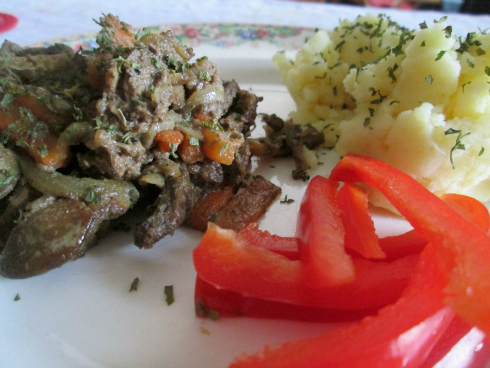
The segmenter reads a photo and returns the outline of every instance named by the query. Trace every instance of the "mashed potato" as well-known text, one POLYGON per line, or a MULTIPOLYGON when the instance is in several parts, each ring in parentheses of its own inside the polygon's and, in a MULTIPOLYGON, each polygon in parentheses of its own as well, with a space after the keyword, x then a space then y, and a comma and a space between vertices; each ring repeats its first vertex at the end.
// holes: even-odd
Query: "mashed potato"
MULTIPOLYGON (((310 124, 324 131, 327 144, 335 148, 340 155, 353 152, 380 159, 408 173, 437 195, 449 192, 470 195, 482 201, 490 201, 490 34, 473 32, 461 39, 451 34, 451 28, 444 19, 430 23, 423 22, 418 30, 407 30, 384 16, 367 15, 357 18, 355 22, 342 21, 338 27, 330 31, 319 31, 302 47, 293 61, 283 53, 275 54, 273 61, 282 73, 283 80, 296 103, 296 110, 289 115, 297 124, 310 124)), ((384 199, 374 195, 371 199, 375 205, 385 205, 384 199)))

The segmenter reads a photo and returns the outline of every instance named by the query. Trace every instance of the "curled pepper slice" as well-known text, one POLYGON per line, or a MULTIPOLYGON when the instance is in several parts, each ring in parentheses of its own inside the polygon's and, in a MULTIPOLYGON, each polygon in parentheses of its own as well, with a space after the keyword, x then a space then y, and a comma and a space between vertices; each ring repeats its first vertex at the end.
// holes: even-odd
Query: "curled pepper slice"
POLYGON ((486 232, 465 218, 439 198, 425 188, 410 176, 378 160, 354 154, 348 154, 336 165, 331 174, 330 179, 353 182, 362 182, 380 191, 411 224, 420 236, 436 246, 445 265, 445 271, 450 278, 445 290, 444 300, 459 315, 464 319, 483 330, 486 334, 490 333, 490 267, 490 238, 486 232))

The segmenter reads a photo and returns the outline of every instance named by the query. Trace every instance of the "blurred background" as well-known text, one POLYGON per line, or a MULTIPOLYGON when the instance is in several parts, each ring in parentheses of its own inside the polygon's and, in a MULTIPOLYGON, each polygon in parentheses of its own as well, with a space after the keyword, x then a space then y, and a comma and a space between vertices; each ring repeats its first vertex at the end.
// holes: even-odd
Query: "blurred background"
POLYGON ((150 25, 211 22, 215 23, 270 24, 299 27, 328 28, 338 24, 339 19, 353 19, 359 15, 369 13, 383 13, 389 15, 392 20, 412 29, 418 28, 421 20, 441 19, 441 13, 450 17, 454 34, 464 36, 471 30, 490 28, 490 0, 246 0, 180 0, 176 2, 159 0, 0 0, 0 44, 3 38, 22 45, 45 41, 68 35, 87 34, 99 31, 97 26, 91 19, 103 13, 113 12, 135 27, 144 27, 150 25))
POLYGON ((322 2, 331 3, 357 5, 363 5, 375 7, 395 8, 411 10, 409 9, 426 10, 440 10, 446 12, 457 12, 473 14, 490 14, 490 0, 294 0, 297 1, 322 2))

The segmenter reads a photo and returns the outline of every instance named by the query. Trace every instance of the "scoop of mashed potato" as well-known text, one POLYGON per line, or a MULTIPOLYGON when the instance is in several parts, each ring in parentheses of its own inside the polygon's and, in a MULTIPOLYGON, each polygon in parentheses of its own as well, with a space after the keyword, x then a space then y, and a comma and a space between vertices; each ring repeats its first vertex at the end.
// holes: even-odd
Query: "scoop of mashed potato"
MULTIPOLYGON (((327 144, 335 148, 340 155, 353 152, 382 160, 409 174, 437 195, 450 192, 465 194, 483 201, 490 201, 490 34, 473 32, 462 38, 452 35, 452 30, 444 18, 430 23, 423 22, 416 31, 403 28, 385 16, 366 15, 357 18, 354 22, 344 20, 332 31, 318 31, 302 48, 293 60, 279 52, 272 60, 282 73, 282 77, 296 104, 296 110, 289 115, 296 124, 310 124, 324 131, 327 144)), ((387 207, 384 198, 374 193, 371 198, 373 204, 387 207)))

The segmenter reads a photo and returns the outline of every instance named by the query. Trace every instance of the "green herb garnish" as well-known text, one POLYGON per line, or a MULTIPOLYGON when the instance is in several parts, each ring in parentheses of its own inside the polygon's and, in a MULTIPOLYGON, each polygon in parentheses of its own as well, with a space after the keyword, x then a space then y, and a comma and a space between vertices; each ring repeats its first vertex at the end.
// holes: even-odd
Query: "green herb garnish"
POLYGON ((177 146, 174 142, 170 142, 169 144, 170 150, 170 156, 174 158, 178 158, 178 155, 176 153, 177 146))
POLYGON ((133 134, 132 132, 128 132, 126 133, 125 133, 121 139, 121 142, 125 144, 129 144, 131 141, 132 136, 133 138, 133 134))
POLYGON ((143 37, 149 34, 151 34, 154 28, 149 27, 145 27, 140 30, 139 29, 135 37, 136 40, 140 40, 143 37))
POLYGON ((227 151, 229 144, 230 143, 226 142, 221 146, 220 151, 220 156, 224 154, 227 151))
POLYGON ((217 122, 213 119, 212 118, 210 123, 203 122, 202 125, 206 128, 212 130, 219 130, 223 132, 224 132, 224 128, 221 126, 219 122, 217 122))
POLYGON ((85 201, 91 203, 97 203, 101 201, 101 197, 100 195, 94 188, 90 187, 87 190, 87 191, 84 198, 85 201))
POLYGON ((83 119, 83 114, 80 108, 74 107, 75 112, 72 115, 75 121, 82 121, 83 119))
POLYGON ((371 104, 379 104, 385 99, 386 99, 387 96, 386 96, 381 95, 381 93, 378 89, 377 93, 379 94, 379 98, 371 101, 371 104))
POLYGON ((3 108, 7 108, 15 99, 15 94, 13 93, 7 92, 3 97, 2 101, 0 102, 0 106, 3 108))
POLYGON ((388 69, 387 69, 389 77, 392 79, 392 83, 396 82, 397 80, 396 75, 395 77, 394 73, 398 68, 398 64, 394 64, 394 66, 392 67, 388 67, 388 69))
POLYGON ((14 179, 14 175, 13 174, 10 170, 5 169, 1 169, 3 170, 0 170, 0 185, 7 185, 11 183, 14 179))
POLYGON ((459 150, 466 150, 466 149, 465 145, 461 142, 464 137, 472 133, 469 132, 465 134, 462 134, 461 130, 457 130, 452 128, 450 128, 444 132, 445 135, 456 134, 458 134, 455 144, 451 149, 450 152, 450 161, 454 170, 456 167, 453 160, 453 155, 454 151, 459 150))
POLYGON ((447 51, 443 50, 439 52, 435 60, 436 61, 440 60, 444 55, 446 52, 447 51))
POLYGON ((168 285, 164 287, 164 292, 166 297, 166 301, 167 305, 169 305, 173 304, 175 300, 174 297, 173 285, 168 285))
POLYGON ((450 38, 452 33, 452 26, 448 26, 443 30, 446 34, 446 38, 450 38))
POLYGON ((463 94, 464 93, 465 87, 470 84, 471 84, 471 81, 469 81, 465 83, 462 85, 463 94))
POLYGON ((43 158, 47 156, 49 152, 48 150, 48 146, 44 143, 42 147, 39 147, 37 151, 38 151, 39 155, 43 158))
POLYGON ((151 59, 153 64, 156 68, 161 70, 165 69, 165 65, 160 60, 156 58, 153 58, 151 59))
POLYGON ((30 148, 29 144, 25 141, 24 140, 20 140, 16 142, 16 144, 18 147, 22 147, 23 148, 28 149, 30 148))
POLYGON ((285 200, 280 200, 280 203, 283 204, 290 204, 294 202, 294 199, 288 199, 287 194, 284 199, 285 200))
POLYGON ((212 78, 210 74, 207 70, 201 70, 199 73, 199 79, 203 80, 204 81, 208 81, 208 82, 212 81, 212 78))
POLYGON ((139 278, 137 277, 136 277, 131 284, 129 291, 129 292, 136 291, 137 291, 139 282, 139 278))

